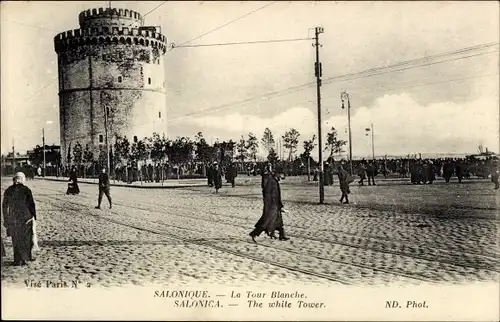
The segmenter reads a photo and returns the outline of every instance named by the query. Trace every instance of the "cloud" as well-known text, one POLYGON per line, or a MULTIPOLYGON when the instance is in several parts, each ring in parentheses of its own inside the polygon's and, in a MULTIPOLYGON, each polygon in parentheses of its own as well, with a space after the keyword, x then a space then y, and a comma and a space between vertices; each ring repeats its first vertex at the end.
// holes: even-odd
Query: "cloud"
MULTIPOLYGON (((440 153, 476 153, 479 142, 493 151, 498 151, 499 133, 499 115, 498 100, 486 97, 465 103, 441 102, 422 106, 409 95, 404 93, 396 95, 386 95, 375 100, 370 105, 352 109, 351 124, 354 156, 366 157, 371 155, 371 136, 366 136, 365 129, 370 127, 370 123, 374 124, 375 155, 403 155, 415 153, 429 154, 440 153)), ((251 131, 260 138, 266 126, 270 128, 274 134, 275 138, 281 136, 287 129, 296 128, 301 134, 300 141, 308 139, 317 133, 317 124, 316 113, 307 108, 298 106, 270 118, 233 113, 222 116, 213 116, 194 118, 188 121, 193 125, 202 128, 204 133, 215 133, 222 131, 229 134, 235 139, 251 131)), ((341 110, 340 114, 325 119, 323 123, 323 138, 331 127, 335 127, 341 139, 348 140, 347 127, 347 110, 341 110)))

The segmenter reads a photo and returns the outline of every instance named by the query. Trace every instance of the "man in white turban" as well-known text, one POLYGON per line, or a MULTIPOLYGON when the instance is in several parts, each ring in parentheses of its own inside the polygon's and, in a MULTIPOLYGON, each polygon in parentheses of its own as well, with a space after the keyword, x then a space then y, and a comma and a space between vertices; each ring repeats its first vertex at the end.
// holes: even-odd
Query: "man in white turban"
POLYGON ((12 241, 14 252, 14 266, 26 265, 27 261, 32 261, 33 233, 33 220, 36 220, 36 209, 34 200, 30 189, 24 185, 26 178, 24 173, 18 171, 13 178, 13 185, 6 189, 4 193, 4 199, 2 204, 2 208, 4 217, 4 226, 7 231, 7 236, 12 237, 12 241))

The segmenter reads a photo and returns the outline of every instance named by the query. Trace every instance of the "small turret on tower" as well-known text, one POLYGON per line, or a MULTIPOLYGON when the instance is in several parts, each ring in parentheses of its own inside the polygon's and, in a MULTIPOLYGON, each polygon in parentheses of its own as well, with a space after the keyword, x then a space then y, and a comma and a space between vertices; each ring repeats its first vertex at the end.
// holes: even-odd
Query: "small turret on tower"
POLYGON ((79 14, 79 21, 81 29, 106 26, 108 27, 113 26, 137 28, 143 25, 142 16, 138 13, 134 11, 126 9, 106 8, 99 8, 95 9, 90 9, 83 11, 79 14))

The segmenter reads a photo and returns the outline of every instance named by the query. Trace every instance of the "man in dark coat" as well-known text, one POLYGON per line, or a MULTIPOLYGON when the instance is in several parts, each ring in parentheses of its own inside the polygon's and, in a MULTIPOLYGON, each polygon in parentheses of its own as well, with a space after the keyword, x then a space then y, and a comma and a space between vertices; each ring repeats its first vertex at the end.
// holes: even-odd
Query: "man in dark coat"
POLYGON ((350 194, 349 184, 352 182, 352 178, 349 174, 344 168, 343 165, 339 165, 338 170, 339 185, 341 192, 341 196, 340 203, 349 204, 348 195, 349 194, 350 194))
POLYGON ((363 163, 361 163, 358 169, 358 175, 360 178, 359 182, 357 183, 361 186, 365 185, 364 184, 364 180, 366 179, 366 171, 365 164, 363 163))
POLYGON ((454 167, 452 162, 448 159, 447 158, 443 166, 443 176, 445 180, 446 183, 449 183, 454 171, 454 167))
POLYGON ((4 193, 4 199, 2 205, 2 209, 4 217, 4 226, 7 231, 7 236, 12 236, 12 241, 14 253, 14 266, 26 265, 26 262, 32 260, 33 235, 33 220, 36 220, 36 209, 35 204, 31 190, 24 185, 25 179, 24 173, 18 171, 13 178, 13 185, 6 189, 4 193))
POLYGON ((368 179, 368 185, 376 185, 374 179, 377 174, 377 169, 376 165, 372 162, 369 162, 367 169, 366 167, 366 172, 368 179))
POLYGON ((235 163, 233 163, 227 168, 226 173, 226 175, 229 183, 231 183, 231 185, 234 189, 235 185, 235 179, 237 176, 237 168, 235 163))
POLYGON ((259 236, 262 232, 266 232, 266 234, 272 238, 275 238, 274 232, 277 230, 279 234, 279 240, 289 240, 285 235, 282 216, 283 206, 281 198, 281 193, 278 175, 272 171, 271 164, 263 175, 262 181, 263 191, 263 202, 264 200, 263 214, 256 224, 254 230, 249 234, 255 243, 255 237, 259 236))
POLYGON ((102 168, 102 172, 99 176, 99 191, 98 202, 98 206, 94 207, 97 209, 100 209, 100 207, 102 200, 103 194, 105 194, 109 202, 109 207, 111 210, 112 206, 112 200, 110 194, 110 180, 105 168, 102 168))
POLYGON ((207 173, 208 185, 209 187, 213 187, 213 174, 214 170, 212 166, 207 166, 207 173))
POLYGON ((214 162, 214 164, 212 174, 213 184, 216 190, 216 193, 218 193, 218 190, 222 188, 222 172, 217 162, 214 162))

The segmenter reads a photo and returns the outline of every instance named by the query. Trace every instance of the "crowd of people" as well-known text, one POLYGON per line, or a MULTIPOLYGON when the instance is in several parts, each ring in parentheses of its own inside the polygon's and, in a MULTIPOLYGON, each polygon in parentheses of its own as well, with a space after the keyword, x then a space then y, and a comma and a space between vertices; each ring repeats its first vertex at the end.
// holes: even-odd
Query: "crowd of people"
MULTIPOLYGON (((337 162, 332 161, 324 163, 324 185, 331 186, 334 182, 334 173, 338 177, 341 196, 340 203, 349 204, 350 184, 354 182, 354 172, 359 178, 358 185, 363 186, 368 178, 368 185, 376 185, 375 179, 380 173, 385 177, 391 174, 397 173, 401 178, 409 178, 412 184, 432 184, 438 176, 444 179, 447 184, 454 175, 460 184, 464 178, 469 178, 473 175, 480 177, 490 176, 495 189, 499 189, 499 163, 497 159, 493 158, 480 161, 461 159, 428 159, 364 160, 353 162, 356 170, 351 173, 349 163, 344 160, 337 162)), ((2 205, 4 224, 7 231, 7 236, 12 238, 14 253, 14 265, 25 265, 32 260, 32 249, 36 242, 36 209, 34 199, 31 191, 25 184, 27 177, 24 172, 17 172, 13 178, 13 185, 5 190, 2 205)), ((255 164, 247 169, 247 175, 260 173, 263 203, 263 212, 250 234, 253 241, 264 231, 270 238, 276 239, 275 231, 279 234, 278 239, 284 241, 289 239, 285 234, 282 213, 286 212, 281 197, 280 181, 285 177, 283 168, 269 163, 255 164)), ((222 177, 234 188, 239 166, 233 162, 226 166, 222 166, 214 162, 205 169, 208 181, 208 186, 215 188, 216 194, 222 187, 222 177)), ((99 175, 98 196, 98 203, 95 209, 100 209, 103 196, 107 197, 111 210, 112 202, 110 191, 110 177, 104 167, 99 175)), ((74 195, 80 192, 78 184, 78 171, 74 166, 69 172, 68 188, 65 194, 74 195)), ((151 167, 144 167, 146 175, 145 180, 152 181, 159 178, 151 167)), ((6 255, 2 238, 2 257, 6 255)), ((319 180, 318 171, 316 171, 313 180, 319 180)), ((29 171, 29 178, 33 177, 29 171)), ((40 170, 36 174, 41 175, 40 170)))

